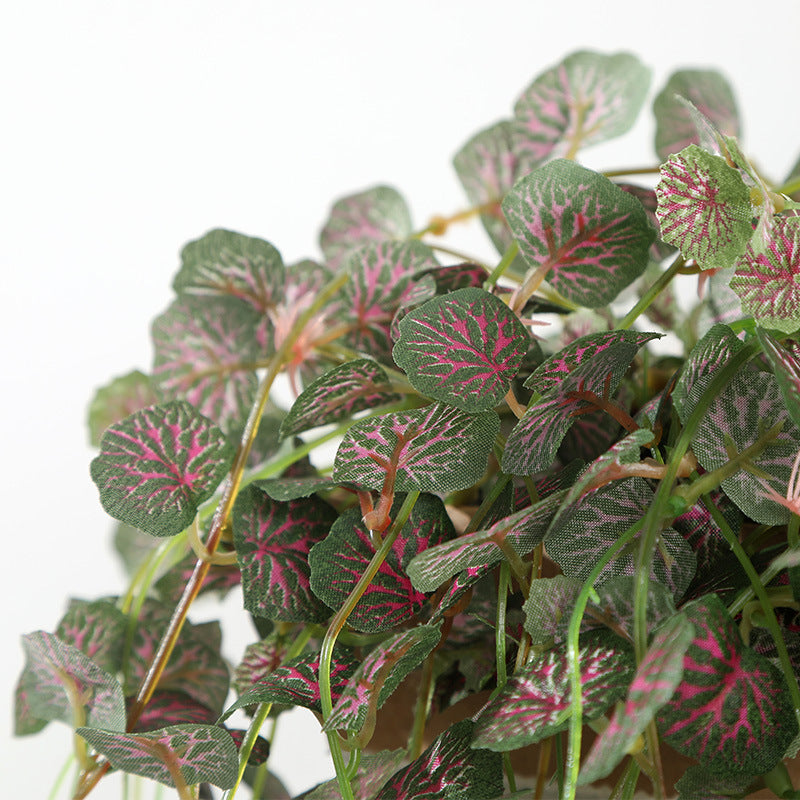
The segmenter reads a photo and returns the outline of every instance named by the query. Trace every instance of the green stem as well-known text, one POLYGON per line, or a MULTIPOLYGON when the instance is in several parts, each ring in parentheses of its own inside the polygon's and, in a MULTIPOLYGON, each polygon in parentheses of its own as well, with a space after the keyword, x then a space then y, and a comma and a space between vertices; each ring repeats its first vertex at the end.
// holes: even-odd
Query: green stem
POLYGON ((519 251, 519 246, 516 240, 511 243, 504 253, 500 261, 484 281, 483 288, 488 291, 492 289, 500 278, 512 264, 519 251))
POLYGON ((765 625, 770 632, 774 640, 782 670, 793 702, 795 715, 800 724, 800 690, 795 673, 790 660, 783 635, 765 586, 749 558, 723 515, 709 496, 703 496, 702 501, 721 531, 728 544, 745 572, 760 603, 765 616, 765 625))
POLYGON ((510 570, 508 562, 504 561, 501 565, 498 587, 498 598, 496 618, 496 655, 497 685, 496 692, 501 691, 507 681, 506 660, 506 617, 508 594, 510 587, 510 570))
MULTIPOLYGON (((404 502, 380 547, 375 553, 367 568, 341 607, 334 616, 329 626, 321 647, 319 675, 320 697, 323 715, 323 720, 327 720, 333 710, 330 673, 333 650, 338 636, 347 620, 390 552, 394 542, 408 519, 419 495, 419 491, 413 491, 408 493, 404 502)), ((327 735, 340 789, 342 800, 354 800, 353 791, 348 778, 337 731, 330 731, 327 735)))
POLYGON ((660 172, 660 168, 657 164, 653 166, 618 169, 605 171, 601 172, 606 178, 622 177, 630 175, 636 175, 657 174, 660 172))
POLYGON ((782 185, 778 190, 779 193, 787 195, 791 195, 796 193, 800 191, 800 177, 797 177, 792 180, 782 185))
POLYGON ((408 758, 412 761, 418 758, 422 753, 424 740, 424 732, 431 701, 433 695, 434 683, 433 679, 435 654, 431 652, 425 660, 419 685, 412 729, 408 747, 408 758))
POLYGON ((500 496, 504 488, 511 480, 510 474, 500 473, 492 487, 483 499, 480 505, 471 518, 464 531, 464 535, 470 533, 477 531, 491 508, 500 496))
POLYGON ((680 269, 685 263, 684 258, 679 255, 665 271, 657 278, 623 319, 617 327, 621 329, 628 329, 633 323, 652 303, 656 298, 669 284, 678 273, 680 269))
POLYGON ((604 569, 636 536, 643 523, 642 518, 633 523, 601 557, 592 569, 576 599, 568 628, 566 652, 571 688, 570 724, 565 769, 565 784, 559 795, 563 800, 575 800, 580 762, 580 751, 582 731, 582 691, 579 652, 579 638, 581 622, 590 598, 594 591, 594 583, 604 569))

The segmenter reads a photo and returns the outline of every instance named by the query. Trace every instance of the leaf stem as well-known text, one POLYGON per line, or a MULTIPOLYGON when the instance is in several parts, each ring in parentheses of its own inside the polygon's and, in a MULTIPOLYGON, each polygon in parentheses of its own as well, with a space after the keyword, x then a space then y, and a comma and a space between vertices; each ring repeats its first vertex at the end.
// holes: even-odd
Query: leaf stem
POLYGON ((500 261, 491 272, 483 284, 483 288, 488 291, 492 289, 500 278, 512 264, 519 251, 518 241, 514 240, 504 253, 500 261))
POLYGON ((423 669, 418 688, 418 693, 415 708, 412 730, 407 750, 409 760, 416 760, 422 753, 424 742, 424 732, 433 693, 434 684, 433 680, 435 652, 434 650, 427 657, 423 665, 423 669))
POLYGON ((682 255, 678 255, 669 267, 663 272, 659 276, 617 326, 620 329, 629 329, 633 323, 652 303, 656 298, 668 285, 679 272, 686 262, 682 255))
MULTIPOLYGON (((343 604, 333 617, 322 643, 320 658, 319 676, 320 698, 324 721, 329 717, 333 709, 330 674, 333 649, 337 638, 347 620, 390 552, 394 542, 408 519, 419 495, 419 491, 413 491, 408 493, 397 515, 380 547, 373 556, 367 568, 343 604)), ((337 731, 332 731, 327 734, 341 794, 343 800, 354 800, 353 791, 348 778, 337 731)))
POLYGON ((621 177, 631 175, 659 174, 661 168, 657 165, 651 166, 626 168, 603 171, 602 173, 605 177, 609 178, 621 177))

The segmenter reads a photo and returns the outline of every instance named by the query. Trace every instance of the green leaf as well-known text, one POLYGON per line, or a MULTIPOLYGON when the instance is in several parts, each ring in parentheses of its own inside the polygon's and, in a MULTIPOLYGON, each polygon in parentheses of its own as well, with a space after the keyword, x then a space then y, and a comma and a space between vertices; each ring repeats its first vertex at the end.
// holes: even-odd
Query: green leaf
POLYGON ((662 239, 679 248, 684 258, 692 259, 703 269, 731 267, 743 253, 753 234, 753 216, 750 199, 750 191, 737 170, 727 164, 724 158, 706 152, 696 145, 691 145, 672 157, 661 168, 661 179, 656 188, 658 199, 657 216, 660 222, 662 239))
POLYGON ((598 143, 623 134, 632 126, 644 102, 652 73, 635 56, 625 53, 608 55, 587 51, 577 51, 543 73, 525 90, 515 104, 515 153, 527 157, 537 164, 552 158, 564 156, 572 158, 579 148, 598 143))
POLYGON ((591 308, 599 308, 614 300, 620 291, 640 276, 649 262, 649 249, 656 235, 643 206, 637 199, 600 174, 567 160, 557 160, 537 169, 516 183, 503 202, 503 211, 526 261, 559 292, 573 303, 591 308))
MULTIPOLYGON (((406 753, 404 749, 398 749, 393 751, 384 750, 374 754, 365 754, 361 759, 358 771, 351 783, 355 800, 373 800, 378 792, 392 775, 397 772, 406 760, 406 753)), ((341 800, 341 793, 338 782, 335 778, 320 785, 304 796, 303 800, 341 800)))
POLYGON ((229 230, 217 229, 209 232, 199 239, 188 243, 181 252, 182 265, 172 284, 178 295, 222 296, 237 299, 253 307, 257 312, 264 313, 275 306, 282 296, 285 278, 282 258, 277 249, 268 242, 258 238, 249 237, 229 230))
POLYGON ((407 372, 411 384, 421 393, 473 414, 494 408, 507 393, 529 346, 530 336, 515 314, 497 297, 481 289, 466 288, 433 299, 406 315, 399 325, 400 337, 393 350, 394 361, 407 372))
POLYGON ((191 786, 205 781, 226 790, 235 784, 238 766, 238 753, 230 733, 218 726, 183 724, 141 733, 122 733, 85 727, 77 731, 93 748, 106 757, 112 766, 123 771, 155 780, 170 786, 176 786, 176 777, 186 785, 191 786))
POLYGON ((89 406, 87 423, 90 437, 90 444, 95 447, 99 446, 103 432, 113 424, 118 422, 136 411, 156 403, 157 397, 150 377, 137 370, 115 379, 97 390, 89 406))
POLYGON ((778 386, 788 412, 794 424, 800 428, 800 355, 796 343, 792 343, 791 349, 787 346, 782 345, 766 331, 758 327, 757 334, 762 347, 772 366, 778 386))
POLYGON ((198 508, 214 492, 233 461, 234 449, 217 427, 187 402, 176 401, 140 410, 108 429, 102 437, 100 454, 91 462, 91 477, 99 489, 102 506, 112 517, 156 536, 171 536, 179 533, 192 523, 198 508))

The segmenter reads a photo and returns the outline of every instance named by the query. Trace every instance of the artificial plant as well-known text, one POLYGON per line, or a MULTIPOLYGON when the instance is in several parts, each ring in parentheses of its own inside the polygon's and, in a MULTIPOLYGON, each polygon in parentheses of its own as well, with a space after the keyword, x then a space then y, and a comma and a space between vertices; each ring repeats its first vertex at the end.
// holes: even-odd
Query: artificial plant
POLYGON ((115 538, 132 578, 117 598, 73 599, 57 630, 25 636, 26 663, 16 691, 16 732, 25 736, 58 719, 75 728, 76 798, 85 798, 110 769, 174 785, 183 800, 216 786, 231 800, 246 780, 254 797, 277 796, 265 723, 290 706, 311 710, 328 736, 336 778, 303 797, 375 799, 537 797, 551 780, 565 799, 617 769, 615 797, 631 797, 640 778, 657 798, 670 792, 675 751, 694 762, 676 784, 681 798, 738 797, 760 789, 781 797, 799 797, 786 766, 797 750, 800 580, 800 228, 797 166, 783 182, 766 179, 738 144, 739 116, 726 79, 711 69, 677 71, 654 99, 658 166, 598 173, 577 162, 583 148, 627 132, 646 102, 651 72, 632 55, 577 52, 537 77, 516 101, 512 115, 469 138, 453 159, 471 207, 417 230, 398 190, 379 185, 336 201, 319 237, 323 259, 286 265, 271 242, 215 229, 183 248, 172 304, 152 324, 155 360, 149 375, 134 371, 98 391, 90 410, 91 435, 99 451, 90 468, 105 510, 120 523, 115 538), (221 653, 221 626, 188 620, 197 594, 239 591, 254 640, 232 671, 221 653), (406 748, 373 752, 381 708, 396 690, 411 685, 418 698, 406 748), (478 217, 500 254, 489 264, 436 243, 451 224, 478 217), (516 776, 509 754, 540 742, 537 762, 516 776), (429 742, 428 719, 449 707, 459 720, 429 742), (678 303, 675 286, 696 283, 697 302, 678 303), (314 455, 330 439, 339 442, 332 464, 314 455), (273 390, 280 374, 288 376, 291 400, 273 390), (457 711, 469 696, 483 697, 478 711, 457 711), (583 758, 580 743, 590 728, 598 735, 583 758))

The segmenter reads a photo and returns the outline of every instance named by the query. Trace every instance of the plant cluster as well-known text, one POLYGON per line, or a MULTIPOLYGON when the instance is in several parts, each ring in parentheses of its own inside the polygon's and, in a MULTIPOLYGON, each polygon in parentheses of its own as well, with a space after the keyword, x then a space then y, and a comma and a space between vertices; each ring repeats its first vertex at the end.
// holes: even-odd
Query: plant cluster
POLYGON ((262 728, 293 705, 314 711, 329 739, 336 779, 303 795, 311 800, 538 797, 549 780, 566 799, 618 769, 614 797, 630 798, 641 775, 659 798, 670 790, 665 775, 676 751, 694 762, 676 784, 680 798, 739 797, 765 786, 779 797, 800 797, 785 766, 798 748, 800 640, 800 217, 800 162, 780 185, 766 180, 740 148, 734 94, 717 71, 677 71, 654 99, 659 167, 599 173, 577 163, 581 148, 626 133, 646 102, 651 74, 633 55, 579 52, 540 74, 518 98, 512 116, 477 133, 456 153, 454 164, 471 208, 416 231, 402 195, 380 185, 336 201, 319 237, 323 259, 286 265, 272 243, 216 229, 184 247, 173 302, 151 325, 155 357, 150 375, 133 372, 99 390, 90 408, 91 435, 99 451, 90 468, 104 509, 119 522, 115 540, 132 578, 120 597, 72 600, 57 630, 24 636, 27 660, 16 691, 16 733, 26 736, 59 719, 75 729, 76 798, 83 798, 112 768, 174 786, 183 800, 219 786, 230 800, 245 779, 255 797, 280 796, 262 728), (193 624, 187 616, 198 593, 227 593, 239 586, 254 638, 230 676, 218 623, 193 624), (412 683, 418 697, 406 749, 370 751, 381 707, 399 687, 412 683), (478 217, 499 252, 497 263, 485 264, 436 243, 450 224, 478 217), (484 703, 428 742, 428 718, 483 691, 484 703), (539 742, 536 786, 519 787, 509 754, 539 742), (674 284, 694 281, 698 275, 698 301, 677 303, 674 284), (275 379, 284 373, 294 395, 289 409, 276 400, 275 379), (339 443, 331 465, 309 455, 330 439, 339 443), (246 731, 230 727, 238 709, 250 716, 246 731), (587 754, 579 755, 590 728, 596 735, 587 754))

